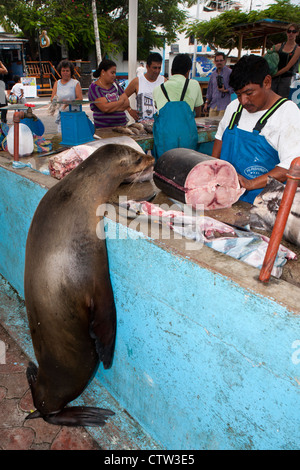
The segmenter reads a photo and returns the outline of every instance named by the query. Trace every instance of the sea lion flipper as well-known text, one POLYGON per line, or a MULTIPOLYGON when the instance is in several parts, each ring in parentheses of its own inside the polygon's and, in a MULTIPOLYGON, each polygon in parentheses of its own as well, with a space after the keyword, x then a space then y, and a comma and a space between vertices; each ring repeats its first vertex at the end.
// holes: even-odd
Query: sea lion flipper
POLYGON ((34 404, 35 402, 35 387, 37 378, 38 370, 37 366, 32 362, 30 361, 26 370, 26 375, 28 383, 29 384, 33 400, 34 404))
POLYGON ((32 362, 30 361, 28 364, 28 366, 26 372, 26 376, 30 387, 34 386, 34 385, 36 381, 38 370, 37 366, 32 362))
POLYGON ((63 409, 59 412, 54 414, 44 415, 37 410, 30 413, 25 419, 30 419, 43 418, 47 422, 51 424, 59 425, 64 426, 103 426, 109 417, 114 415, 115 413, 109 409, 105 409, 93 407, 81 407, 67 407, 63 409))
POLYGON ((109 409, 105 409, 93 407, 81 407, 66 407, 59 412, 54 414, 43 416, 43 419, 47 422, 51 424, 59 425, 64 426, 103 426, 109 417, 114 415, 115 413, 109 409))
POLYGON ((35 410, 25 417, 25 420, 32 419, 34 419, 43 417, 41 413, 37 410, 35 410))
POLYGON ((114 351, 116 331, 116 310, 113 296, 108 305, 103 305, 103 301, 98 303, 93 299, 91 300, 90 311, 90 335, 95 341, 96 350, 100 361, 102 361, 105 369, 107 369, 111 367, 114 351))

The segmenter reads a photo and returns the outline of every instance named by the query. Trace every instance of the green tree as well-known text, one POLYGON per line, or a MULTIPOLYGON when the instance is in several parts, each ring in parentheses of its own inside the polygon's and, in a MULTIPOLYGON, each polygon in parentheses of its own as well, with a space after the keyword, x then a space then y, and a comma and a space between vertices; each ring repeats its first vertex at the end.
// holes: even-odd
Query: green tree
MULTIPOLYGON (((86 53, 95 43, 91 0, 52 0, 45 2, 37 0, 19 0, 15 2, 8 0, 1 0, 0 11, 0 22, 4 27, 6 31, 18 33, 29 40, 32 52, 37 50, 37 35, 39 30, 46 30, 52 43, 62 43, 68 46, 71 55, 75 54, 78 58, 78 50, 84 49, 86 53)), ((153 47, 158 47, 176 40, 176 33, 183 24, 186 18, 184 10, 178 8, 178 0, 140 0, 138 7, 138 58, 144 58, 153 47)), ((97 0, 96 4, 102 56, 119 51, 127 51, 128 41, 128 0, 97 0)), ((179 1, 183 4, 184 0, 179 1)))
MULTIPOLYGON (((233 48, 238 46, 238 35, 234 32, 233 27, 239 24, 247 24, 268 18, 294 23, 300 23, 300 7, 295 5, 291 4, 290 0, 276 0, 276 3, 264 10, 258 11, 253 10, 248 13, 233 10, 227 11, 208 21, 195 21, 187 26, 185 29, 187 36, 194 35, 198 41, 205 45, 209 45, 213 49, 223 48, 231 50, 233 48)), ((262 46, 262 38, 253 39, 249 33, 248 37, 243 38, 243 49, 253 49, 262 46)), ((269 36, 267 46, 281 41, 285 39, 285 34, 278 34, 280 35, 269 36)))

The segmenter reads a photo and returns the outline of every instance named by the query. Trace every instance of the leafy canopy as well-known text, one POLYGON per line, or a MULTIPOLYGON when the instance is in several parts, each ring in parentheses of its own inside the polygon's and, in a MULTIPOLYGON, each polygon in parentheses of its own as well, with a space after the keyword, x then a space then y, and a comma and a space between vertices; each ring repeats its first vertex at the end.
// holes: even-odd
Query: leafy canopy
MULTIPOLYGON (((258 11, 253 10, 248 13, 233 10, 227 11, 208 21, 195 21, 187 26, 185 29, 187 36, 194 35, 196 39, 204 45, 208 45, 213 49, 223 48, 224 49, 231 49, 238 46, 238 35, 233 30, 233 26, 240 24, 247 24, 268 18, 283 21, 290 23, 300 23, 300 6, 293 5, 289 0, 276 0, 276 3, 264 10, 258 11)), ((243 49, 254 49, 262 46, 262 38, 252 39, 250 35, 243 38, 243 49)), ((268 47, 272 44, 279 42, 285 39, 285 34, 268 36, 268 47)))
MULTIPOLYGON (((52 43, 59 43, 67 45, 70 51, 76 51, 84 46, 86 52, 95 45, 95 41, 91 0, 50 0, 46 1, 32 0, 1 0, 0 11, 0 22, 6 31, 18 33, 29 40, 31 46, 35 51, 37 47, 36 39, 39 31, 46 30, 52 43)), ((176 41, 176 33, 183 24, 187 16, 183 9, 178 9, 178 0, 138 0, 138 58, 144 58, 153 47, 162 47, 165 41, 169 43, 176 41)), ((103 56, 117 51, 127 50, 128 40, 128 0, 96 0, 100 40, 103 56)), ((179 0, 182 5, 185 0, 179 0)))

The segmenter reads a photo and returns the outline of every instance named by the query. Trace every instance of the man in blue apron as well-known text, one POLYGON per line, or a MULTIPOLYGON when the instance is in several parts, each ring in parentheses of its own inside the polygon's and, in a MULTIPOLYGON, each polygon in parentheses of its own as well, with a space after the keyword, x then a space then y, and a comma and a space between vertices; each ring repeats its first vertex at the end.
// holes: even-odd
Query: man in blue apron
POLYGON ((237 99, 229 104, 217 130, 212 156, 228 161, 233 165, 238 173, 240 185, 247 190, 239 199, 252 203, 257 195, 267 183, 268 175, 282 182, 286 182, 286 174, 293 159, 300 156, 300 141, 299 137, 300 125, 300 110, 293 102, 279 96, 271 88, 272 80, 266 60, 262 56, 249 55, 242 58, 234 67, 230 79, 230 85, 235 91, 237 99))

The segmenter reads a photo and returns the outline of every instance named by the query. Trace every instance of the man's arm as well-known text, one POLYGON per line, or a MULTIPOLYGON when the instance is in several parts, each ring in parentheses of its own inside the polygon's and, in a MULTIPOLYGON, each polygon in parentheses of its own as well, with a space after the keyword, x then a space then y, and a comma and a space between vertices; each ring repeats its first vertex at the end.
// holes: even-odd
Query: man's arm
POLYGON ((201 115, 201 106, 197 107, 194 108, 195 113, 195 117, 200 117, 201 115))
MULTIPOLYGON (((137 96, 138 92, 139 81, 138 77, 136 77, 130 82, 124 91, 128 98, 134 94, 134 92, 137 96)), ((128 112, 132 118, 136 121, 137 121, 139 117, 138 114, 137 110, 133 109, 130 107, 127 108, 128 112)))
POLYGON ((125 90, 125 92, 128 97, 128 98, 135 93, 138 94, 138 86, 139 82, 138 77, 136 77, 129 83, 125 90))
POLYGON ((83 100, 83 95, 81 85, 82 84, 78 83, 75 88, 75 92, 76 100, 83 100))
POLYGON ((222 141, 217 139, 215 139, 215 140, 212 152, 212 156, 216 158, 220 158, 222 146, 222 141))
MULTIPOLYGON (((282 182, 286 181, 286 175, 288 170, 278 166, 275 167, 275 168, 268 172, 256 178, 252 179, 248 179, 243 176, 238 174, 239 181, 241 186, 247 190, 251 190, 263 188, 267 185, 267 181, 269 176, 274 178, 282 182)), ((216 158, 220 158, 222 146, 222 140, 215 139, 214 145, 213 147, 212 156, 216 158)))
POLYGON ((7 69, 3 63, 3 62, 0 61, 0 74, 8 74, 8 70, 7 69))
POLYGON ((264 174, 256 178, 249 180, 242 176, 243 175, 238 175, 239 180, 241 187, 245 188, 247 190, 251 190, 263 188, 267 185, 267 181, 269 176, 274 178, 281 182, 285 182, 287 177, 286 178, 287 172, 288 170, 281 167, 276 166, 276 167, 267 173, 264 174))

